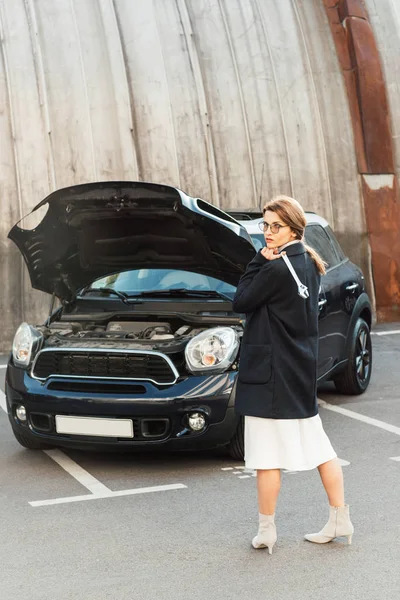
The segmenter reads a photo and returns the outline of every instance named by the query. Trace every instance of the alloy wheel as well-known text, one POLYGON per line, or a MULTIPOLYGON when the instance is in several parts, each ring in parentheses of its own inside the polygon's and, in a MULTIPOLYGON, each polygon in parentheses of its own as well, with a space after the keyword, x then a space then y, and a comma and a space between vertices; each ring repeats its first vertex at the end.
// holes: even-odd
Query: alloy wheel
POLYGON ((370 342, 370 337, 368 332, 363 328, 361 328, 358 333, 356 345, 356 370, 357 376, 360 382, 363 383, 368 379, 370 368, 371 359, 370 342))

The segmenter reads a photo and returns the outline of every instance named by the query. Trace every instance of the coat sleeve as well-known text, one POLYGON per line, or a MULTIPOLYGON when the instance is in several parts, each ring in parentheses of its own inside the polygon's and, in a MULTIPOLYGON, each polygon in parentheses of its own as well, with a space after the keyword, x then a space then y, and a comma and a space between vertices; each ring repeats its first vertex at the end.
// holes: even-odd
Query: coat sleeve
POLYGON ((279 259, 269 261, 259 252, 253 260, 248 265, 246 271, 240 280, 233 300, 233 310, 238 313, 248 313, 252 312, 260 306, 267 303, 277 288, 277 274, 274 263, 279 261, 279 259))

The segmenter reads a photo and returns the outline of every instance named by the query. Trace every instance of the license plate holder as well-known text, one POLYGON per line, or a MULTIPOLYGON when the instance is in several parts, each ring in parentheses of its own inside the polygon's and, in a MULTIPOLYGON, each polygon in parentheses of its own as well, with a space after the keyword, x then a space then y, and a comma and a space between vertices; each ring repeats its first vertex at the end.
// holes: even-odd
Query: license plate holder
POLYGON ((130 438, 134 438, 133 421, 130 419, 114 419, 99 417, 83 417, 75 416, 55 415, 56 432, 60 434, 93 436, 100 437, 130 438))

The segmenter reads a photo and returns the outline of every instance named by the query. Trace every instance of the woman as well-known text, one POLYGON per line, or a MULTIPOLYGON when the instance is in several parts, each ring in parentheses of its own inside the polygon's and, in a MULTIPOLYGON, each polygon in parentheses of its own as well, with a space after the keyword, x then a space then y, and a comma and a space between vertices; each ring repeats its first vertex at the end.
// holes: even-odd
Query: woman
POLYGON ((344 501, 344 490, 342 469, 323 427, 318 413, 317 396, 318 302, 321 274, 325 273, 324 263, 317 253, 303 243, 306 221, 303 209, 297 201, 285 196, 279 196, 264 206, 262 224, 266 245, 249 264, 239 283, 233 303, 234 312, 246 313, 246 323, 242 343, 236 397, 236 411, 245 417, 245 468, 256 470, 259 508, 259 530, 252 542, 254 548, 268 548, 270 555, 277 538, 274 520, 277 500, 280 489, 280 469, 301 471, 317 468, 328 497, 330 513, 328 522, 320 532, 304 536, 310 542, 325 543, 339 536, 346 536, 350 545, 354 529, 349 517, 349 507, 344 501), (293 275, 282 257, 285 254, 294 270, 293 275), (300 296, 299 281, 309 289, 300 296))

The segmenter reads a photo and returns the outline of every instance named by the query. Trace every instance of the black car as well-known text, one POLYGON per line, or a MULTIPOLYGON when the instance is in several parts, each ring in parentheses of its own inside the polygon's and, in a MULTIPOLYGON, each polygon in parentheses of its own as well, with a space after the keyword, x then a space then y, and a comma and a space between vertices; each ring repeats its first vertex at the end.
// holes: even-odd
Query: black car
MULTIPOLYGON (((244 224, 210 204, 171 187, 147 183, 109 182, 80 185, 59 190, 46 197, 34 210, 47 205, 47 214, 34 230, 22 230, 17 224, 9 234, 25 258, 33 287, 53 295, 60 303, 41 326, 21 325, 16 333, 6 375, 6 391, 8 414, 15 437, 22 446, 33 449, 61 446, 75 448, 138 450, 152 449, 179 450, 226 447, 232 457, 243 459, 243 422, 235 413, 235 384, 245 315, 234 314, 231 303, 239 278, 254 255, 260 232, 252 234, 250 221, 244 224)), ((338 388, 347 393, 362 393, 367 387, 371 371, 371 346, 370 342, 371 308, 361 271, 345 257, 327 225, 316 216, 308 215, 307 239, 312 246, 319 236, 327 236, 322 245, 330 248, 332 256, 322 253, 330 264, 322 285, 320 303, 320 380, 333 378, 338 388)))

